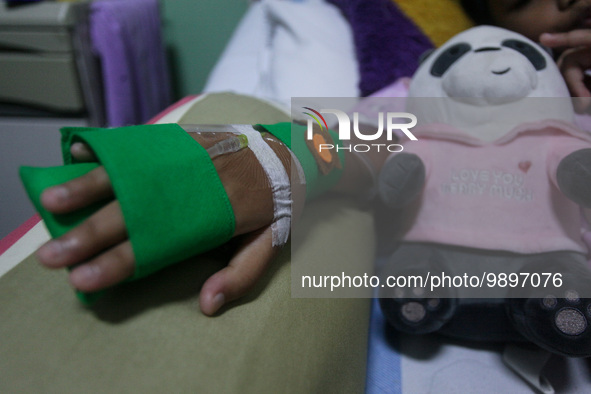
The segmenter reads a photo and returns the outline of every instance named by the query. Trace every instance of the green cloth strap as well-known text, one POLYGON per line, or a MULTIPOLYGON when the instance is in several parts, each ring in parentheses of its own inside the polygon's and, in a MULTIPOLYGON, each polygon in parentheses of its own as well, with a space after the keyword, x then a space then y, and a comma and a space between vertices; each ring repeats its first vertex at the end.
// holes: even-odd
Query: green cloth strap
POLYGON ((120 204, 136 260, 135 272, 132 279, 143 277, 172 264, 221 245, 232 237, 235 229, 235 217, 227 195, 207 151, 176 124, 134 126, 110 129, 88 128, 62 128, 62 149, 66 166, 47 169, 22 168, 21 175, 30 196, 54 237, 60 236, 83 220, 77 212, 74 218, 69 215, 52 215, 45 211, 39 202, 39 195, 45 188, 76 177, 94 168, 98 164, 75 164, 70 152, 72 142, 82 141, 89 145, 109 175, 115 195, 120 204))
POLYGON ((103 203, 98 203, 86 208, 67 215, 55 215, 44 209, 40 201, 40 197, 43 191, 48 188, 68 181, 83 175, 99 166, 97 163, 79 163, 81 164, 46 168, 20 167, 20 176, 23 182, 28 195, 34 206, 43 219, 51 235, 56 238, 61 236, 74 227, 80 224, 89 216, 101 207, 103 203))
MULTIPOLYGON (((328 175, 322 175, 319 171, 318 166, 314 157, 306 143, 306 139, 307 127, 293 123, 287 122, 270 125, 257 125, 270 133, 283 142, 293 153, 299 161, 305 174, 306 182, 306 196, 307 200, 314 198, 330 190, 339 180, 342 174, 345 164, 344 150, 340 149, 337 153, 342 164, 342 169, 333 169, 328 175)), ((342 144, 338 137, 338 133, 328 130, 335 144, 342 148, 342 144)))

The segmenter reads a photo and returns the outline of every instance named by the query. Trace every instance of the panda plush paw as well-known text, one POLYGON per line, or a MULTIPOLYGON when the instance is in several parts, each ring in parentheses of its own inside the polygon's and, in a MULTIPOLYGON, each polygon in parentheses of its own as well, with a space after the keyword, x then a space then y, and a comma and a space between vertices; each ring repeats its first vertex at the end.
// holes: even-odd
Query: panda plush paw
POLYGON ((576 290, 567 290, 559 297, 550 294, 542 298, 515 298, 510 300, 508 305, 510 317, 516 329, 528 339, 551 352, 573 357, 591 357, 591 299, 581 298, 576 290))
POLYGON ((433 296, 423 296, 419 298, 414 294, 404 294, 405 291, 415 293, 423 291, 423 288, 404 289, 396 296, 388 298, 380 298, 380 306, 384 315, 390 324, 395 328, 400 331, 412 334, 425 334, 437 331, 447 323, 454 315, 456 308, 456 299, 433 296))
POLYGON ((528 288, 517 288, 513 289, 507 302, 507 311, 515 329, 522 335, 539 346, 554 353, 574 357, 591 357, 591 299, 587 298, 589 294, 589 283, 591 283, 591 276, 586 268, 586 261, 578 262, 565 257, 559 258, 548 258, 544 261, 535 261, 524 267, 521 272, 545 272, 560 273, 560 282, 553 285, 558 287, 543 286, 528 288))
POLYGON ((384 283, 390 283, 391 278, 396 278, 396 287, 384 287, 380 289, 380 307, 388 322, 396 329, 411 334, 425 334, 437 331, 453 318, 457 309, 457 299, 453 289, 445 287, 430 289, 425 275, 436 275, 444 272, 441 266, 437 261, 438 255, 415 255, 402 253, 409 264, 405 265, 396 262, 397 259, 392 259, 389 266, 381 273, 384 283))

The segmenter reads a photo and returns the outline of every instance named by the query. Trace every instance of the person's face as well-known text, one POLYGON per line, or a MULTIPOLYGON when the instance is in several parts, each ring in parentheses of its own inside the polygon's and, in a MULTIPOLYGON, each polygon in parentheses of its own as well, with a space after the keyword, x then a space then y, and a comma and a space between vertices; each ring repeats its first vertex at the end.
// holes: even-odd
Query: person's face
POLYGON ((541 34, 546 32, 551 33, 565 32, 577 29, 591 29, 591 0, 488 0, 491 16, 494 24, 522 34, 534 41, 538 42, 541 34))

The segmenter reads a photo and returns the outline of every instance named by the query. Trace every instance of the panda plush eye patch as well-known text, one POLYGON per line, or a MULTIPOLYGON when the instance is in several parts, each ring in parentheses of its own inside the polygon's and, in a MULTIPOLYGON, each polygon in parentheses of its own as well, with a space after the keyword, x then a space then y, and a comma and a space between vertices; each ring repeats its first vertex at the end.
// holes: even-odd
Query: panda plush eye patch
POLYGON ((472 48, 469 44, 465 43, 459 43, 450 47, 442 53, 435 61, 431 69, 431 74, 436 77, 440 77, 459 59, 464 55, 469 52, 472 48))
MULTIPOLYGON (((473 49, 468 43, 458 43, 451 46, 442 53, 438 57, 433 64, 431 70, 431 74, 435 77, 442 77, 449 68, 464 55, 473 49)), ((508 48, 512 49, 522 54, 530 61, 537 71, 543 70, 546 66, 546 59, 535 47, 524 41, 513 39, 507 39, 502 42, 502 46, 508 48)), ((475 50, 476 53, 480 52, 501 50, 497 47, 483 47, 475 50)))
POLYGON ((533 46, 523 41, 515 39, 507 39, 502 42, 503 46, 517 51, 524 55, 530 61, 537 71, 543 70, 546 66, 546 60, 542 54, 533 46))

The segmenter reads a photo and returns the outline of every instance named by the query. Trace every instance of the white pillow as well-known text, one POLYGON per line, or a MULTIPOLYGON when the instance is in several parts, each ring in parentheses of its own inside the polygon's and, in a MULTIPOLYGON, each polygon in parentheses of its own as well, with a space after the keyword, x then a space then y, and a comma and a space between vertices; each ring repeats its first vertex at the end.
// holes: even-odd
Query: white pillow
POLYGON ((205 89, 207 92, 228 90, 272 100, 290 106, 291 97, 357 97, 359 93, 357 85, 359 78, 351 29, 348 23, 337 8, 321 0, 309 0, 301 2, 294 2, 282 0, 263 0, 253 4, 238 27, 231 41, 211 75, 205 89))
POLYGON ((203 92, 233 91, 239 93, 254 95, 260 80, 261 72, 261 56, 269 45, 267 24, 264 7, 261 2, 256 2, 251 5, 234 32, 230 40, 209 76, 203 92))

